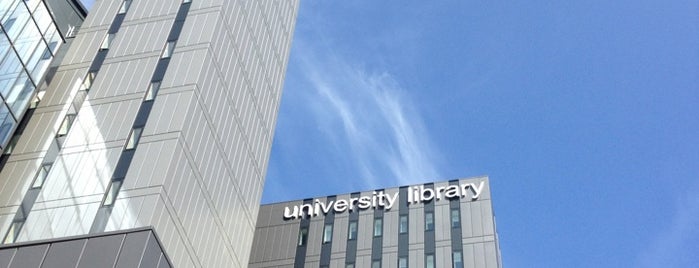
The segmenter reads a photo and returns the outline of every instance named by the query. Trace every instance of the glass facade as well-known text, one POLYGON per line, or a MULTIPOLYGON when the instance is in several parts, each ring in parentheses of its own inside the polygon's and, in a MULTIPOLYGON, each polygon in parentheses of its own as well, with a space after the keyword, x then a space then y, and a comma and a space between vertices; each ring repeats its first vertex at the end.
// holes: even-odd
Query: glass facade
POLYGON ((46 72, 48 67, 59 48, 64 41, 53 20, 44 1, 36 0, 2 0, 0 4, 0 24, 2 32, 0 36, 0 96, 2 100, 0 107, 0 145, 4 151, 12 134, 31 101, 39 82, 46 72))

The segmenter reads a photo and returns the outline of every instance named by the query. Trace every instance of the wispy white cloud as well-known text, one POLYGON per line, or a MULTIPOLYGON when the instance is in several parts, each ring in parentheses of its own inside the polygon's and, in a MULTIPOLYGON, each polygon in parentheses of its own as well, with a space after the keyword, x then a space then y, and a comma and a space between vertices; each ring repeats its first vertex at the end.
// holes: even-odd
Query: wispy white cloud
POLYGON ((305 94, 323 131, 335 144, 335 149, 351 154, 346 158, 353 162, 362 181, 363 187, 372 187, 393 186, 397 184, 407 184, 439 177, 437 170, 440 160, 439 154, 435 152, 419 110, 409 93, 392 75, 384 71, 368 71, 362 64, 340 56, 327 49, 311 46, 297 39, 297 52, 303 59, 301 65, 310 86, 305 94))
POLYGON ((651 243, 649 243, 639 256, 639 267, 690 267, 696 264, 696 255, 699 249, 697 238, 699 231, 699 197, 695 194, 699 189, 699 185, 695 185, 679 197, 674 208, 674 215, 666 226, 656 226, 660 231, 651 243))

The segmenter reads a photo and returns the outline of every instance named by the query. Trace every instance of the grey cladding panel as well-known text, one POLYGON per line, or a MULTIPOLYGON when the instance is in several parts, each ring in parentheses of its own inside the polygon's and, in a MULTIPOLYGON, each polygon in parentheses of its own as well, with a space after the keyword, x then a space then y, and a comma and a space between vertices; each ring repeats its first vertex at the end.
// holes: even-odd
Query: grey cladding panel
POLYGON ((121 252, 119 256, 119 260, 116 267, 119 268, 130 268, 137 267, 140 262, 141 258, 143 254, 146 243, 149 236, 149 232, 139 232, 135 233, 127 234, 121 252))
POLYGON ((86 241, 87 240, 81 239, 83 240, 77 240, 55 243, 50 246, 42 267, 63 268, 63 267, 70 268, 76 267, 86 241))
POLYGON ((85 249, 80 260, 78 268, 107 267, 113 267, 115 261, 123 240, 124 235, 115 235, 111 236, 97 237, 88 239, 85 249))
POLYGON ((16 249, 11 248, 9 249, 0 250, 0 267, 8 267, 16 251, 16 249))
POLYGON ((157 267, 160 258, 162 254, 160 247, 157 242, 154 235, 150 232, 146 247, 139 267, 157 267))
POLYGON ((18 249, 18 250, 14 257, 10 266, 10 268, 39 268, 43 259, 45 253, 48 245, 44 244, 44 245, 29 246, 18 249))

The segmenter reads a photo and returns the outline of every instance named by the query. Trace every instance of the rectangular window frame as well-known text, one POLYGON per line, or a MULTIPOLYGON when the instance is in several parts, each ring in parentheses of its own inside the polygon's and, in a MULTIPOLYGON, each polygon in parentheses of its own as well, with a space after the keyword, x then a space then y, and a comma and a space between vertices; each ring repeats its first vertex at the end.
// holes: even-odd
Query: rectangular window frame
POLYGON ((166 59, 171 58, 173 53, 174 53, 175 43, 175 41, 168 41, 164 47, 160 58, 162 59, 166 59))
POLYGON ((122 184, 122 180, 113 180, 109 185, 106 192, 105 191, 105 196, 102 202, 102 206, 105 207, 113 206, 117 199, 118 193, 122 184))
POLYGON ((323 244, 330 243, 332 242, 333 230, 333 224, 325 224, 324 227, 323 234, 323 238, 322 242, 323 244))
POLYGON ((462 268, 464 267, 463 263, 463 259, 462 252, 460 251, 453 251, 452 256, 452 268, 462 268))
POLYGON ((409 220, 408 215, 400 215, 399 218, 399 234, 404 234, 408 233, 409 229, 409 220))
POLYGON ((358 229, 358 222, 355 220, 351 221, 350 221, 348 225, 348 240, 355 240, 357 239, 358 229))
POLYGON ((373 231, 373 237, 381 237, 383 234, 383 218, 374 218, 373 231))
POLYGON ((138 128, 133 128, 130 133, 128 139, 127 137, 127 142, 124 148, 124 150, 133 150, 137 147, 141 137, 143 129, 144 128, 140 127, 138 128))
POLYGON ((36 175, 31 187, 31 189, 37 189, 43 187, 43 185, 47 177, 49 172, 52 165, 53 164, 43 164, 40 168, 36 175))
POLYGON ((408 258, 406 257, 399 257, 398 260, 398 268, 407 268, 408 266, 408 258))
POLYGON ((434 254, 426 254, 425 257, 425 268, 435 268, 436 266, 435 261, 434 254))
POLYGON ((299 230, 297 245, 298 246, 306 246, 308 237, 308 228, 306 227, 304 227, 299 230))
POLYGON ((434 231, 434 212, 430 211, 431 212, 425 212, 425 231, 434 231))
POLYGON ((144 98, 144 102, 151 101, 153 101, 155 98, 160 88, 161 82, 162 81, 155 81, 150 83, 148 88, 146 92, 146 94, 144 98))
POLYGON ((451 227, 454 228, 460 228, 461 226, 461 214, 459 208, 452 208, 450 212, 450 217, 451 227))

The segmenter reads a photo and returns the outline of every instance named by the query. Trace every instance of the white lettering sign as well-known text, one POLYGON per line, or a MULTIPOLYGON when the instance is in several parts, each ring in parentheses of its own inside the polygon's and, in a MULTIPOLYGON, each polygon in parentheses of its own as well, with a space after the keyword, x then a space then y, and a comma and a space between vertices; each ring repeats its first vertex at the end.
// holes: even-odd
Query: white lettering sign
MULTIPOLYGON (((336 213, 341 213, 348 210, 352 211, 356 208, 361 209, 365 209, 381 207, 389 211, 396 203, 399 194, 397 192, 393 194, 386 194, 382 191, 376 192, 375 190, 371 196, 363 196, 350 198, 349 200, 342 199, 326 202, 316 199, 311 203, 293 206, 293 208, 285 207, 284 212, 284 219, 296 219, 306 217, 315 217, 322 213, 327 214, 332 210, 336 213)), ((477 185, 474 183, 466 183, 459 185, 452 185, 436 187, 435 189, 426 188, 423 186, 416 186, 408 188, 407 197, 407 204, 409 205, 434 200, 438 201, 444 199, 463 198, 470 195, 472 200, 477 200, 480 196, 486 182, 482 181, 477 185)))

